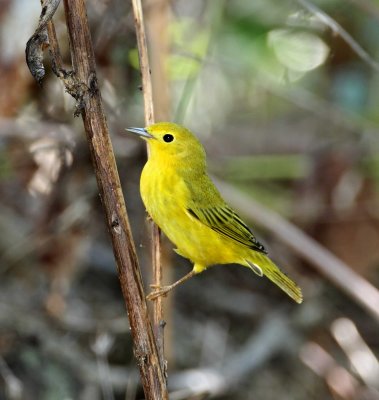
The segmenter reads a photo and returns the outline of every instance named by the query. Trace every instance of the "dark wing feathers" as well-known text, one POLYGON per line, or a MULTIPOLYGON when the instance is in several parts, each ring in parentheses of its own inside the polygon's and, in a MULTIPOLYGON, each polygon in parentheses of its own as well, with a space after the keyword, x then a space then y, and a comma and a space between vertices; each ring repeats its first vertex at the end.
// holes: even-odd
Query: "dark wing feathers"
POLYGON ((190 208, 186 210, 195 218, 215 231, 244 245, 252 249, 265 254, 267 253, 263 245, 258 242, 248 227, 232 209, 225 205, 225 206, 202 208, 190 208))

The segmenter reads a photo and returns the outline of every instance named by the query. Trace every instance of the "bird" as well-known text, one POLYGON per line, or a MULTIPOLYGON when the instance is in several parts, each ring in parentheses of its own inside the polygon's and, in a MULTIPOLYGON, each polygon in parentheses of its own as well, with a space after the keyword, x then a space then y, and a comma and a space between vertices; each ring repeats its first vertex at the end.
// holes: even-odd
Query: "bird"
POLYGON ((303 301, 301 288, 291 279, 270 259, 264 246, 260 243, 247 225, 225 201, 207 173, 205 150, 196 136, 186 128, 173 122, 158 122, 143 128, 132 127, 125 129, 137 135, 148 143, 149 156, 141 174, 140 183, 140 191, 147 213, 176 247, 175 252, 193 262, 193 269, 179 280, 168 286, 152 286, 153 290, 147 297, 148 301, 167 295, 171 290, 190 278, 204 271, 209 267, 218 264, 239 264, 249 268, 258 276, 265 276, 299 304, 303 301))

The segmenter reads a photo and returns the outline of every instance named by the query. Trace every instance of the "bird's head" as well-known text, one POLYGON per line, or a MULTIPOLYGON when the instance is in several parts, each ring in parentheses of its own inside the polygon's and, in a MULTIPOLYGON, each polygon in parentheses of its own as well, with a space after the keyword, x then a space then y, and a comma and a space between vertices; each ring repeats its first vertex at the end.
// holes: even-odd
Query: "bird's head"
POLYGON ((126 130, 136 134, 147 141, 150 149, 150 156, 154 159, 158 159, 170 163, 182 163, 188 166, 195 163, 198 165, 205 165, 205 152, 199 140, 186 128, 177 124, 169 122, 160 122, 144 128, 128 128, 126 130))

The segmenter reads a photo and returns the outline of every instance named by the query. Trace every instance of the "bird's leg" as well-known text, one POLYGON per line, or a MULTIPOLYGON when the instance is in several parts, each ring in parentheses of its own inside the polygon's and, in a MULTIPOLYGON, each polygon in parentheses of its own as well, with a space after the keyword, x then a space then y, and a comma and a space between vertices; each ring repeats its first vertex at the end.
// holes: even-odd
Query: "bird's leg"
POLYGON ((189 279, 198 273, 197 271, 193 270, 187 274, 180 279, 173 283, 173 284, 165 286, 154 285, 150 285, 154 290, 148 295, 146 297, 147 300, 153 300, 161 296, 165 296, 174 288, 185 281, 189 279))

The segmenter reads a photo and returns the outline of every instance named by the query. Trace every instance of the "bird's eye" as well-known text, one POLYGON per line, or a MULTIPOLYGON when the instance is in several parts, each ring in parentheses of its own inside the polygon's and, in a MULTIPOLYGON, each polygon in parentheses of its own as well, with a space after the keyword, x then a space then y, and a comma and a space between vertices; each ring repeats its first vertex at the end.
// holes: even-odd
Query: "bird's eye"
POLYGON ((174 136, 170 134, 166 134, 163 136, 163 140, 168 143, 173 141, 174 140, 174 136))

